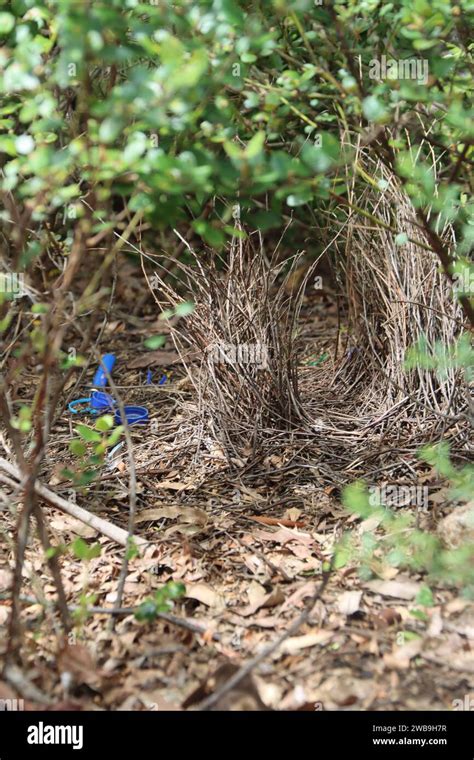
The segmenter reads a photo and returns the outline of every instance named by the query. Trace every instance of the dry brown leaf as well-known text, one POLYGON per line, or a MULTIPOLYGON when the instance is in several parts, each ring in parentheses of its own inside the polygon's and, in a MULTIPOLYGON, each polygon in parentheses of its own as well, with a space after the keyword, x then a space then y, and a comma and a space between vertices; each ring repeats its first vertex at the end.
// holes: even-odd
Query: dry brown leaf
MULTIPOLYGON (((133 359, 128 365, 129 369, 135 369, 144 368, 156 365, 160 365, 164 367, 172 366, 181 363, 182 359, 176 351, 159 349, 157 350, 150 351, 133 359)), ((191 361, 199 357, 199 353, 195 351, 190 351, 183 354, 184 361, 191 361)))
POLYGON ((157 486, 160 488, 178 491, 189 490, 193 490, 197 487, 195 484, 187 482, 182 482, 166 480, 157 482, 157 486))
POLYGON ((196 583, 198 584, 187 585, 185 596, 188 598, 194 599, 206 605, 206 606, 216 608, 225 606, 225 602, 222 596, 208 585, 204 583, 196 583))
POLYGON ((290 638, 283 642, 280 652, 292 655, 304 649, 328 642, 333 637, 333 632, 320 629, 316 629, 307 634, 290 638))
POLYGON ((316 585, 313 581, 308 581, 301 586, 292 593, 287 599, 282 607, 281 612, 285 611, 287 608, 294 607, 301 607, 301 603, 304 598, 308 597, 313 596, 315 591, 316 585))
POLYGON ((266 595, 255 602, 243 608, 236 608, 234 612, 244 617, 248 617, 252 615, 262 607, 268 608, 276 606, 282 603, 285 599, 283 592, 279 589, 274 589, 271 593, 266 595))
POLYGON ((408 600, 415 598, 420 589, 420 584, 412 581, 399 579, 401 580, 390 580, 386 581, 382 580, 375 580, 366 582, 363 586, 373 592, 385 596, 408 600))
POLYGON ((58 515, 52 519, 50 524, 53 529, 62 533, 71 532, 83 538, 93 538, 97 536, 97 531, 80 521, 72 517, 65 515, 58 515))
POLYGON ((462 635, 471 640, 474 640, 474 608, 472 607, 462 610, 461 614, 455 619, 444 623, 446 630, 454 631, 462 635))
POLYGON ((8 618, 9 618, 10 608, 6 606, 2 605, 0 605, 0 625, 2 626, 6 625, 8 618))
POLYGON ((382 628, 390 626, 401 621, 401 615, 396 609, 392 608, 386 608, 381 610, 375 615, 371 617, 375 628, 382 628))
POLYGON ((449 515, 439 522, 437 529, 438 534, 447 546, 451 548, 457 548, 474 541, 474 500, 469 503, 455 508, 449 515))
POLYGON ((272 541, 278 543, 285 544, 289 542, 295 542, 304 544, 308 546, 315 543, 313 537, 307 533, 300 532, 296 529, 292 530, 288 528, 283 527, 278 530, 273 532, 263 531, 256 531, 254 535, 261 540, 268 541, 272 541))
POLYGON ((12 579, 12 572, 7 569, 0 569, 0 592, 6 591, 10 588, 12 579))
POLYGON ((184 506, 166 506, 164 507, 150 508, 140 512, 136 519, 136 523, 159 520, 164 518, 169 519, 177 519, 185 523, 191 523, 201 525, 205 525, 208 520, 208 514, 203 510, 197 508, 184 506))
POLYGON ((301 516, 303 514, 302 510, 301 510, 296 507, 291 507, 285 511, 285 517, 294 522, 298 521, 298 520, 301 516))
POLYGON ((268 516, 255 516, 247 518, 251 520, 263 524, 273 526, 282 526, 290 528, 299 528, 304 527, 305 523, 301 521, 296 521, 291 519, 283 518, 276 518, 268 516))
POLYGON ((340 613, 347 616, 351 615, 359 610, 362 595, 361 591, 354 590, 352 591, 346 591, 339 596, 337 600, 337 606, 340 613))
POLYGON ((97 688, 102 682, 95 663, 91 654, 87 648, 81 644, 70 645, 66 643, 59 652, 57 656, 57 663, 59 671, 64 675, 68 674, 69 677, 75 685, 85 684, 92 688, 97 688))
POLYGON ((252 581, 249 585, 246 591, 250 605, 257 604, 261 602, 267 597, 268 593, 263 586, 255 581, 252 581))
POLYGON ((410 665, 410 660, 419 655, 423 647, 423 640, 420 638, 416 638, 401 646, 394 645, 392 653, 386 653, 383 657, 384 662, 387 667, 391 669, 408 669, 410 665))

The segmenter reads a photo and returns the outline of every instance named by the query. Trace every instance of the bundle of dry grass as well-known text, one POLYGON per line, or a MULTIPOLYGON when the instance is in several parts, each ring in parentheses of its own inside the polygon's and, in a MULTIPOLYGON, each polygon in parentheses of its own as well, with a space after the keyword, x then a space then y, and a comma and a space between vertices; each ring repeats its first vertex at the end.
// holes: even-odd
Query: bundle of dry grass
MULTIPOLYGON (((441 381, 433 372, 417 368, 407 372, 404 365, 407 349, 424 336, 430 349, 439 341, 448 350, 462 331, 463 313, 445 276, 440 270, 438 258, 430 249, 420 227, 416 224, 413 206, 396 179, 385 166, 360 153, 358 160, 363 163, 368 174, 380 183, 381 190, 366 184, 352 202, 386 226, 365 220, 357 213, 348 212, 343 250, 337 240, 349 308, 349 319, 363 353, 363 360, 366 366, 365 402, 361 410, 379 408, 381 413, 397 404, 401 413, 404 408, 415 423, 442 422, 442 416, 462 413, 466 405, 466 391, 459 371, 449 368, 441 381), (398 239, 395 230, 405 235, 398 239)), ((448 242, 454 243, 452 231, 448 226, 443 232, 448 242)), ((425 427, 422 432, 425 436, 429 430, 425 427)))
MULTIPOLYGON (((203 446, 217 457, 241 463, 243 458, 259 459, 271 450, 272 442, 279 438, 287 443, 296 428, 302 424, 304 413, 299 396, 294 324, 294 296, 285 290, 286 279, 296 265, 297 256, 292 261, 285 279, 281 277, 284 264, 276 262, 275 252, 268 258, 260 236, 256 233, 244 240, 236 237, 225 254, 198 255, 189 247, 194 262, 192 267, 179 264, 187 280, 191 298, 195 305, 195 311, 171 331, 176 348, 183 357, 190 350, 199 362, 187 367, 188 376, 195 390, 193 403, 187 406, 188 417, 195 420, 195 443, 198 451, 203 446)), ((169 305, 175 308, 184 300, 168 283, 161 283, 169 305)))
MULTIPOLYGON (((468 438, 467 392, 459 371, 450 368, 442 380, 434 372, 416 368, 407 372, 403 365, 407 350, 423 335, 432 347, 437 340, 449 348, 462 331, 462 312, 417 223, 412 205, 395 178, 386 168, 359 152, 357 160, 374 179, 373 185, 354 183, 350 202, 364 213, 348 211, 345 222, 329 246, 348 307, 348 324, 337 330, 332 355, 322 366, 302 368, 296 339, 305 288, 318 263, 309 268, 297 293, 286 286, 300 263, 298 254, 289 262, 277 263, 276 251, 268 258, 257 232, 244 241, 236 237, 226 254, 197 255, 186 242, 193 265, 179 264, 196 311, 172 329, 173 342, 182 355, 191 351, 199 362, 185 366, 195 392, 182 404, 173 449, 186 453, 185 459, 207 470, 233 464, 255 474, 262 463, 268 479, 270 461, 280 459, 297 479, 316 476, 319 481, 340 483, 366 473, 369 459, 376 465, 374 473, 406 465, 393 461, 393 452, 402 448, 416 458, 420 444, 446 435, 460 449, 468 438)), ((160 283, 168 306, 176 307, 183 301, 182 283, 175 289, 166 280, 160 283)))

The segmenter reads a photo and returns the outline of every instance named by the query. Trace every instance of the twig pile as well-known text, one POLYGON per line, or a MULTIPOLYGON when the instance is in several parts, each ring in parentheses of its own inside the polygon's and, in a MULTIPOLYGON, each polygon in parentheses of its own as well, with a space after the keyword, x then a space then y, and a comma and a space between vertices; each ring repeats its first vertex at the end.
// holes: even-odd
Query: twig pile
MULTIPOLYGON (((317 475, 325 482, 349 480, 363 470, 371 451, 385 472, 392 461, 380 453, 382 440, 386 451, 406 450, 415 453, 423 442, 447 436, 458 451, 468 439, 467 389, 458 370, 449 368, 442 380, 432 371, 419 368, 408 371, 403 367, 407 349, 423 335, 432 348, 437 340, 449 348, 463 331, 462 312, 416 220, 413 207, 400 185, 385 167, 359 151, 358 160, 374 180, 374 185, 354 183, 350 200, 360 211, 344 208, 346 219, 330 246, 337 254, 337 278, 342 284, 349 317, 345 330, 337 332, 334 355, 321 366, 302 369, 296 335, 305 289, 315 267, 310 267, 297 294, 285 286, 298 265, 298 255, 292 259, 285 278, 282 273, 285 264, 277 264, 275 252, 269 260, 256 233, 245 241, 236 238, 225 257, 212 252, 207 258, 196 254, 186 242, 194 266, 179 265, 188 282, 191 300, 197 305, 194 313, 186 319, 185 329, 172 329, 172 336, 180 353, 191 348, 200 359, 200 364, 185 367, 196 394, 193 402, 183 406, 176 441, 178 448, 184 434, 194 449, 194 463, 206 458, 253 468, 254 475, 262 462, 268 478, 268 457, 281 455, 285 463, 291 462, 296 477, 317 475)), ((184 298, 166 282, 160 283, 170 306, 177 307, 184 298)), ((443 234, 454 243, 452 229, 448 226, 443 234)))
MULTIPOLYGON (((249 456, 258 457, 272 440, 281 435, 287 440, 304 416, 298 392, 298 378, 293 320, 295 312, 292 297, 278 281, 283 265, 267 258, 260 237, 255 245, 252 238, 244 240, 235 238, 225 257, 213 253, 207 263, 190 249, 196 265, 193 269, 180 265, 188 280, 192 299, 196 306, 194 313, 185 320, 185 329, 172 329, 172 337, 181 355, 191 349, 194 356, 198 356, 201 364, 185 367, 196 392, 194 415, 199 421, 199 447, 203 444, 219 458, 249 456)), ((172 307, 178 307, 183 299, 164 281, 162 286, 172 307)), ((290 265, 290 272, 295 265, 296 257, 290 265)))
MULTIPOLYGON (((434 433, 433 427, 443 423, 442 417, 448 414, 454 417, 465 412, 467 394, 459 371, 449 368, 441 380, 431 371, 418 368, 408 371, 403 367, 407 349, 425 335, 430 350, 438 340, 448 350, 462 331, 463 321, 462 310, 452 291, 452 287, 440 270, 438 259, 429 247, 422 231, 416 223, 414 210, 408 197, 388 169, 365 154, 359 154, 358 159, 384 190, 372 188, 367 183, 352 202, 387 226, 378 225, 362 220, 359 214, 348 210, 344 247, 337 241, 349 309, 349 321, 357 337, 358 354, 367 368, 360 413, 378 408, 380 414, 398 404, 415 424, 424 428, 418 432, 425 436, 434 433), (403 234, 398 240, 394 228, 403 234)), ((453 231, 448 225, 444 231, 444 237, 454 245, 453 231)))

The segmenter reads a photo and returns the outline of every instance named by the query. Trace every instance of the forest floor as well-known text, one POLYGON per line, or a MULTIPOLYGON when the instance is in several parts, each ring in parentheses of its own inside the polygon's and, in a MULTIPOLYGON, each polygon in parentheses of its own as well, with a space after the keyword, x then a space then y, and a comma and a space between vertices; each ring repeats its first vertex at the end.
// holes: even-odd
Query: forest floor
MULTIPOLYGON (((22 600, 24 625, 23 672, 31 687, 26 704, 32 709, 191 710, 261 648, 279 638, 304 609, 320 584, 323 562, 329 562, 336 543, 347 529, 376 532, 377 524, 360 523, 341 505, 339 482, 349 482, 351 475, 374 481, 376 472, 398 457, 430 485, 430 510, 420 514, 420 528, 433 530, 444 513, 443 486, 426 467, 423 471, 415 450, 384 454, 380 446, 367 450, 367 460, 347 469, 331 481, 327 468, 315 465, 300 471, 280 450, 255 473, 244 467, 242 477, 229 477, 226 463, 214 449, 207 454, 214 467, 207 471, 182 466, 173 452, 173 438, 163 445, 163 428, 176 426, 177 398, 192 401, 192 389, 170 347, 147 353, 142 347, 143 338, 161 329, 152 310, 139 316, 116 309, 109 316, 99 348, 118 355, 113 378, 127 402, 147 405, 153 425, 131 428, 136 471, 137 513, 135 534, 151 543, 141 556, 130 558, 120 614, 112 615, 124 549, 61 511, 43 506, 54 542, 68 545, 78 537, 101 544, 101 555, 84 563, 67 551, 61 558, 62 576, 69 606, 75 607, 84 593, 94 596, 95 612, 84 616, 58 650, 58 620, 52 606, 55 590, 38 541, 32 537, 28 547, 22 600), (185 584, 185 595, 174 604, 177 624, 159 618, 149 623, 137 621, 131 611, 171 579, 185 584), (154 371, 153 383, 168 371, 164 385, 145 384, 148 367, 154 371)), ((430 586, 434 597, 428 606, 419 603, 424 577, 389 566, 378 579, 362 580, 351 560, 334 570, 306 622, 255 668, 251 676, 217 702, 216 709, 337 710, 448 710, 474 694, 474 608, 453 589, 430 586)), ((311 397, 321 363, 335 364, 334 345, 339 330, 335 298, 310 294, 302 311, 302 334, 305 346, 300 372, 302 397, 311 397)), ((129 507, 129 471, 126 449, 122 448, 87 491, 76 491, 77 504, 127 530, 129 507)), ((69 500, 74 492, 60 473, 72 462, 67 446, 76 421, 65 406, 54 427, 40 481, 69 500)), ((8 592, 14 559, 12 547, 5 546, 0 559, 0 647, 5 648, 9 609, 8 592)), ((87 396, 90 368, 78 387, 75 375, 66 393, 87 396)), ((123 279, 121 301, 135 303, 137 294, 123 279)), ((7 538, 14 537, 14 511, 5 514, 7 538)), ((33 367, 29 386, 20 390, 24 398, 32 397, 36 383, 33 367)), ((10 686, 0 683, 0 698, 7 698, 10 686)), ((324 430, 314 432, 324 451, 324 430)))

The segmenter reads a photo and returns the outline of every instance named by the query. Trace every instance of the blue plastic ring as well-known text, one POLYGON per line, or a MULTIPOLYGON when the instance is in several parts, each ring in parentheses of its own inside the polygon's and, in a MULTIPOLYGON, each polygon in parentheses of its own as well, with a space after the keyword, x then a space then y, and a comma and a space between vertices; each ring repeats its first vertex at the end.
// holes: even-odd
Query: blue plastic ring
MULTIPOLYGON (((148 408, 141 406, 126 405, 124 409, 126 421, 130 425, 148 422, 149 417, 148 408)), ((116 424, 122 424, 122 417, 119 409, 117 409, 114 416, 116 424)))
POLYGON ((90 406, 83 409, 77 409, 76 406, 82 405, 90 402, 92 398, 88 397, 86 398, 82 398, 72 401, 68 405, 69 411, 74 414, 90 411, 90 406))
POLYGON ((112 396, 106 393, 101 391, 93 390, 91 393, 90 403, 91 401, 91 409, 93 413, 98 413, 105 410, 113 410, 116 405, 116 403, 112 396))

